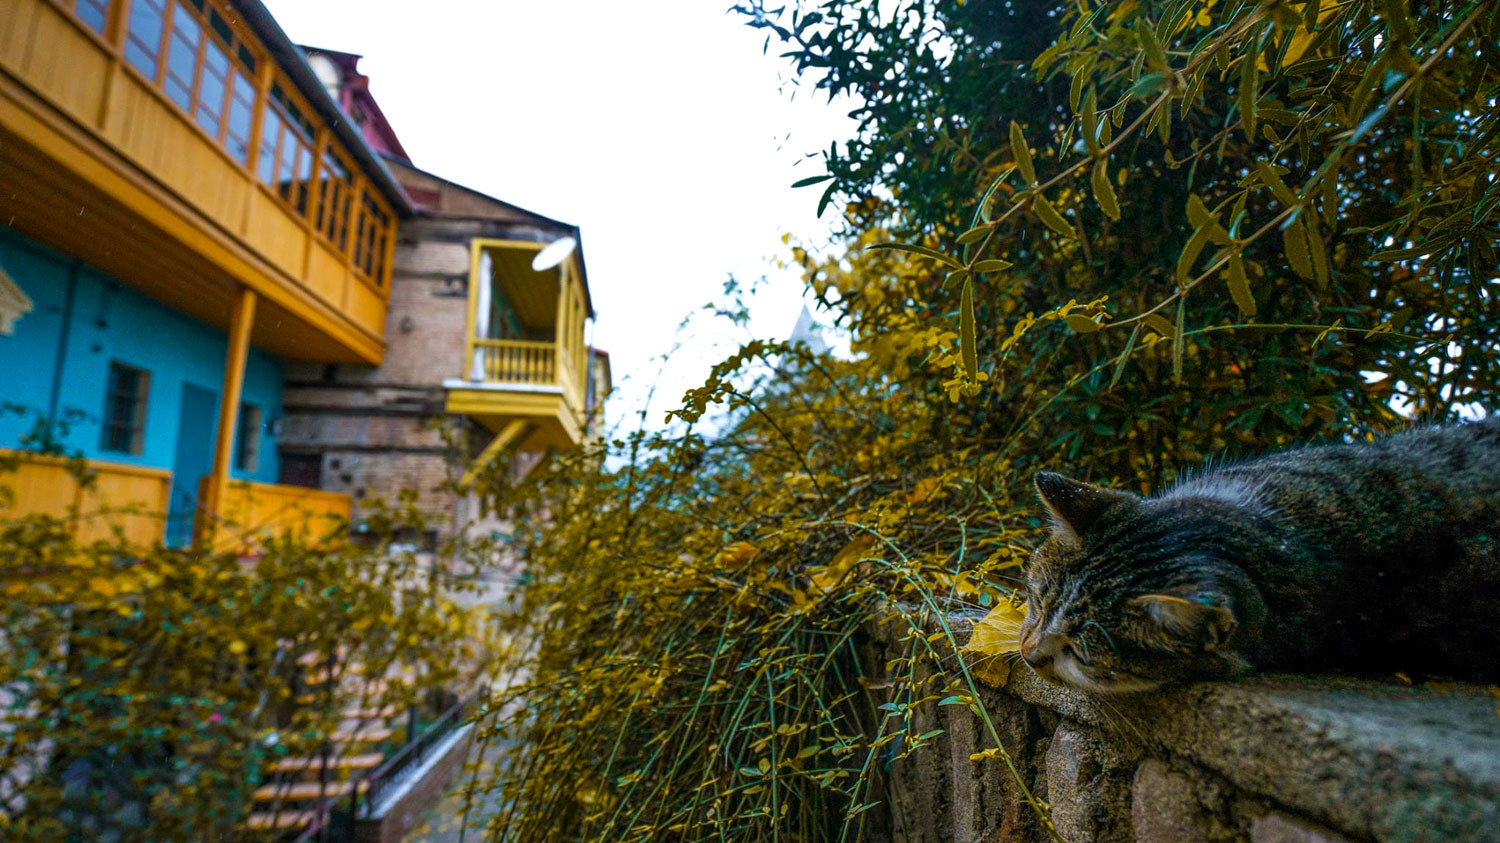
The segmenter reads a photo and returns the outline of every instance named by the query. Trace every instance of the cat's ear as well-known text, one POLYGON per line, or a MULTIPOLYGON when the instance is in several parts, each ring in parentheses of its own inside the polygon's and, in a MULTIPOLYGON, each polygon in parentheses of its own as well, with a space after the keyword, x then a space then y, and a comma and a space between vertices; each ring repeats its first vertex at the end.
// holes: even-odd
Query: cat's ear
POLYGON ((1232 611, 1218 602, 1213 596, 1170 594, 1148 594, 1132 598, 1128 602, 1130 607, 1141 613, 1162 629, 1170 639, 1210 650, 1218 650, 1226 645, 1237 627, 1237 621, 1232 611))
POLYGON ((1127 492, 1113 490, 1071 479, 1053 472, 1038 472, 1034 481, 1040 499, 1051 515, 1055 531, 1073 537, 1087 533, 1105 511, 1120 503, 1135 503, 1140 499, 1127 492))

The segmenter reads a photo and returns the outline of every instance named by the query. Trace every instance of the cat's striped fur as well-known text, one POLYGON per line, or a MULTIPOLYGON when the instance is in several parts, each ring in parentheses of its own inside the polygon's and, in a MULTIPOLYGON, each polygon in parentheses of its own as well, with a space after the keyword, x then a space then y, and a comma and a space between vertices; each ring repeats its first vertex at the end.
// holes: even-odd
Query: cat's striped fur
POLYGON ((1056 527, 1028 565, 1029 612, 1022 630, 1022 655, 1043 677, 1095 692, 1126 692, 1191 679, 1228 677, 1261 670, 1399 672, 1500 681, 1500 416, 1479 422, 1415 431, 1367 443, 1326 445, 1287 451, 1206 472, 1147 499, 1043 473, 1036 484, 1056 527))

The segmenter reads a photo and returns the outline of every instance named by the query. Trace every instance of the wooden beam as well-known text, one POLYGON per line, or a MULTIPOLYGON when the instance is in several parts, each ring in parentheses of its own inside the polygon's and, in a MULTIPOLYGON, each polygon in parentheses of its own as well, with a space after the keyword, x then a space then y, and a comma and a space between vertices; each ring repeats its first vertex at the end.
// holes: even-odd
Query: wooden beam
POLYGON ((228 344, 216 435, 213 465, 204 505, 208 526, 199 539, 213 546, 213 533, 221 514, 221 506, 228 484, 249 347, 249 342, 257 301, 256 293, 248 287, 242 287, 231 314, 228 344))
POLYGON ((459 487, 466 490, 471 486, 479 473, 498 456, 500 452, 519 437, 527 426, 527 422, 520 420, 513 420, 499 433, 494 438, 471 464, 459 481, 459 487))

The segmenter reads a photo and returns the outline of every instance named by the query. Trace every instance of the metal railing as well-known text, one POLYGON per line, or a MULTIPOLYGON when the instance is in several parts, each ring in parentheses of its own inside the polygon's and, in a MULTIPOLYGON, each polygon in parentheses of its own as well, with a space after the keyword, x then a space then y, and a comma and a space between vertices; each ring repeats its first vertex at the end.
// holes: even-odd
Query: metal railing
MULTIPOLYGON (((487 693, 487 686, 480 686, 452 705, 413 737, 409 727, 407 744, 377 767, 356 779, 349 797, 349 816, 351 824, 360 817, 362 799, 364 811, 368 812, 371 806, 378 804, 381 796, 388 788, 402 780, 402 774, 426 760, 441 740, 462 725, 464 713, 483 695, 487 693)), ((412 721, 416 721, 414 709, 412 721)))
POLYGON ((557 385, 558 371, 555 343, 539 341, 474 339, 470 349, 470 378, 484 382, 545 385, 557 385))

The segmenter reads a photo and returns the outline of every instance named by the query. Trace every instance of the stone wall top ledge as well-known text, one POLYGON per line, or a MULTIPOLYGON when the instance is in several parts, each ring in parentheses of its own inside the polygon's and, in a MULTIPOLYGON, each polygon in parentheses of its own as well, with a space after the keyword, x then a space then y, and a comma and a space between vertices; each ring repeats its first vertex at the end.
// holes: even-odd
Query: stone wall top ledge
MULTIPOLYGON (((1500 840, 1500 700, 1485 687, 1449 684, 1409 685, 1398 681, 1325 676, 1269 675, 1232 682, 1205 683, 1152 693, 1099 699, 1050 685, 1023 667, 1013 671, 1005 687, 990 690, 1052 711, 1070 720, 1090 724, 1116 740, 1138 744, 1151 753, 1203 766, 1241 788, 1359 836, 1380 840, 1500 840)), ((946 618, 960 645, 967 640, 974 616, 956 613, 946 618)), ((885 624, 884 637, 898 632, 885 624)))

